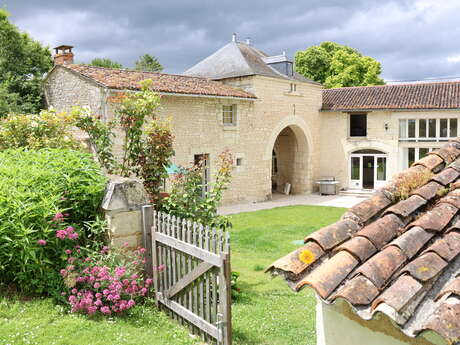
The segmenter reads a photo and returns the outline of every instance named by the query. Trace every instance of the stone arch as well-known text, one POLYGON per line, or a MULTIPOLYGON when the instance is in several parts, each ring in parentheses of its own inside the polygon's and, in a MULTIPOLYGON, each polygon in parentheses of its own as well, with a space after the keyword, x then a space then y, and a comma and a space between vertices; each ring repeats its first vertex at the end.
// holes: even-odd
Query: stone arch
POLYGON ((281 121, 276 128, 272 131, 264 157, 265 160, 271 160, 270 169, 270 179, 273 189, 279 192, 283 190, 286 183, 291 184, 291 193, 295 194, 305 192, 311 189, 311 170, 310 157, 309 153, 311 149, 311 136, 304 121, 296 117, 289 117, 281 121), (277 169, 274 168, 274 160, 272 160, 274 152, 276 155, 277 169))

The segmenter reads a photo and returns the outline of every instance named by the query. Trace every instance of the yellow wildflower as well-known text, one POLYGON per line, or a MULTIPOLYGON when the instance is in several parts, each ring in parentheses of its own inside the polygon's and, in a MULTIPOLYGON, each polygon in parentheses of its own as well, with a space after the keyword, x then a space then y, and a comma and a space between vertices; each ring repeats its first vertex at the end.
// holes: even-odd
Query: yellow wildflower
POLYGON ((315 260, 315 255, 309 250, 302 250, 299 254, 299 260, 306 264, 310 264, 314 262, 315 260))

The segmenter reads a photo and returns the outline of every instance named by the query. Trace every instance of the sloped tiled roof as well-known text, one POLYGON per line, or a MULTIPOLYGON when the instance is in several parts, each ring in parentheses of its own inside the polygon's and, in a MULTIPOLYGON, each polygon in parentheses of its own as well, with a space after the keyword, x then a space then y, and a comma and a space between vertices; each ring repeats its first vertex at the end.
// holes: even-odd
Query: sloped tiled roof
POLYGON ((184 94, 242 98, 253 99, 257 98, 253 94, 204 78, 193 77, 178 75, 122 69, 115 69, 75 64, 68 65, 57 65, 68 69, 94 81, 106 87, 114 89, 129 89, 136 90, 140 88, 140 82, 146 79, 150 79, 153 81, 152 88, 156 92, 184 94))
POLYGON ((400 84, 378 86, 348 87, 323 90, 323 99, 322 110, 353 111, 364 110, 389 109, 456 109, 460 108, 460 81, 453 82, 443 82, 400 84))
POLYGON ((293 76, 288 76, 276 70, 263 61, 268 55, 252 46, 241 42, 230 42, 212 54, 184 72, 184 75, 204 77, 217 80, 221 79, 254 75, 260 75, 275 78, 294 80, 315 84, 319 84, 295 72, 293 76))
POLYGON ((325 303, 332 303, 338 298, 346 300, 363 319, 372 319, 376 313, 383 313, 393 320, 406 335, 413 337, 426 330, 437 332, 449 343, 460 345, 460 137, 420 160, 366 200, 349 209, 340 221, 319 230, 306 237, 303 246, 272 264, 268 269, 272 274, 284 276, 294 291, 307 286, 311 286, 325 303), (423 181, 404 199, 397 201, 396 196, 401 187, 401 181, 423 181))

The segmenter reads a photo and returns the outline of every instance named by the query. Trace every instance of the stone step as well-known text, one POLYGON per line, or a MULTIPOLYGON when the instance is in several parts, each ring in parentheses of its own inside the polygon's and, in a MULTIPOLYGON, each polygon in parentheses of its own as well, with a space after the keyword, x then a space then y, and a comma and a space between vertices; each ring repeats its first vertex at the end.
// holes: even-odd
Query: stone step
POLYGON ((343 190, 339 192, 339 195, 346 196, 368 197, 369 197, 376 191, 374 190, 343 190))

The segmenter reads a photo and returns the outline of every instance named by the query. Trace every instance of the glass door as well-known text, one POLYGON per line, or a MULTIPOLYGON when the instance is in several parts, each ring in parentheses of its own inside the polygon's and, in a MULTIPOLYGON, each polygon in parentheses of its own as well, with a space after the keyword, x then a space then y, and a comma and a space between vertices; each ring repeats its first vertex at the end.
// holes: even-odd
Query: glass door
POLYGON ((387 167, 387 157, 385 156, 375 156, 374 159, 375 159, 374 168, 374 175, 375 187, 373 188, 377 189, 383 187, 387 180, 387 171, 386 173, 387 167))
POLYGON ((362 189, 362 156, 358 155, 352 155, 350 161, 350 188, 353 189, 362 189))

